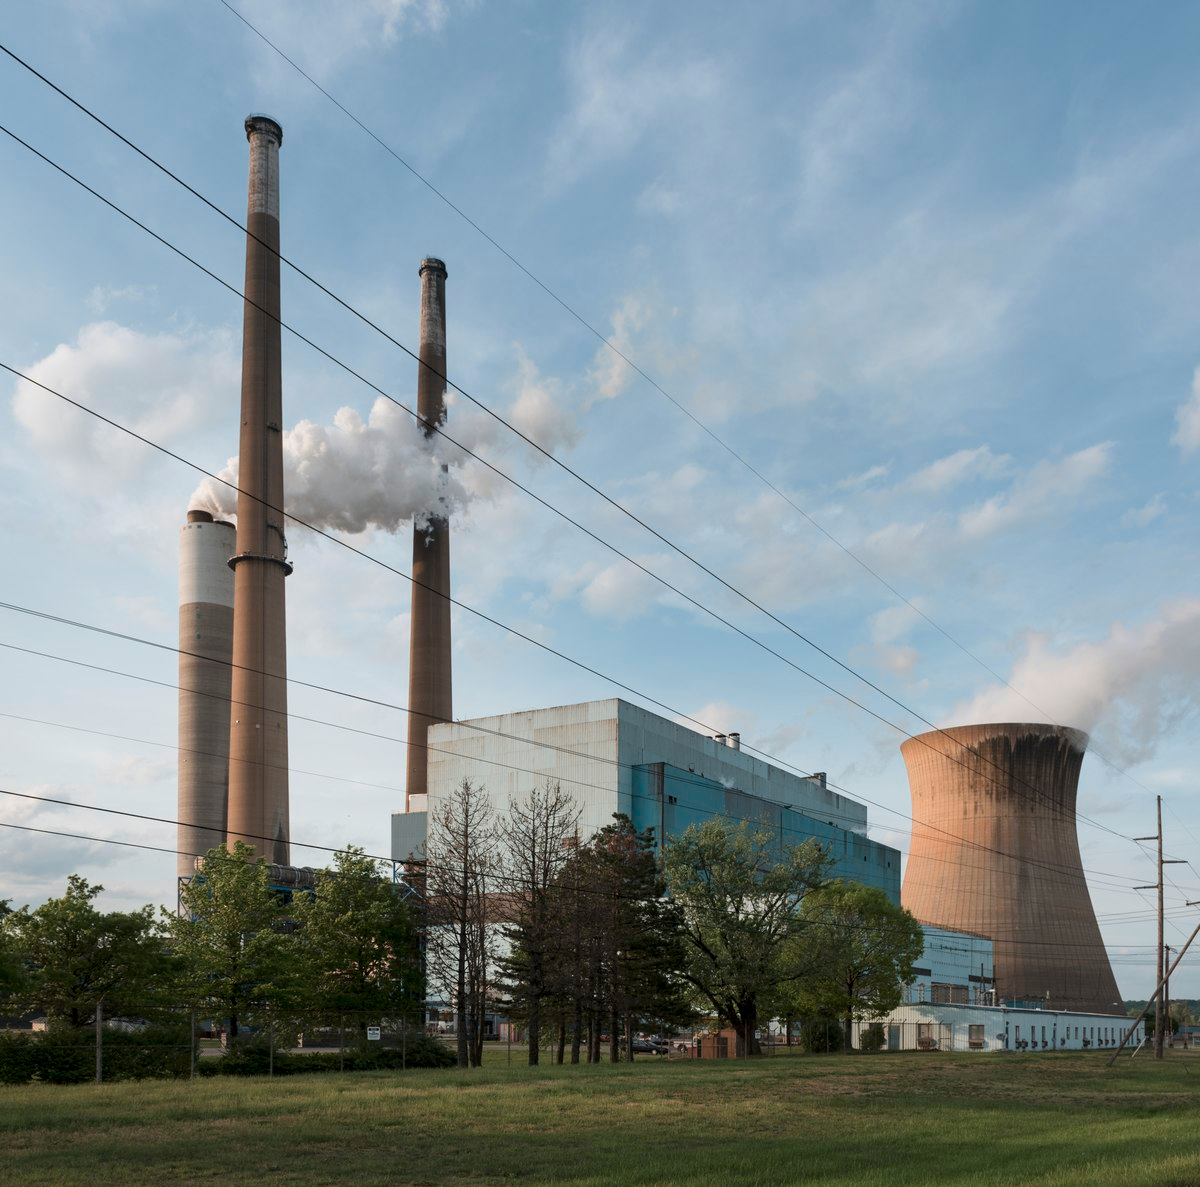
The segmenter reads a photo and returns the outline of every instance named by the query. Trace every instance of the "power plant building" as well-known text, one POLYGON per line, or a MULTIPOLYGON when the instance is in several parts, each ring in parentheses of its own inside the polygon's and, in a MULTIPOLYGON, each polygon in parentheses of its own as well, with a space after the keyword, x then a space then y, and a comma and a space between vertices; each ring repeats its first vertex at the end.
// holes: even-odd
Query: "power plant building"
POLYGON ((428 795, 410 800, 414 810, 392 816, 392 857, 399 862, 423 854, 428 812, 465 779, 485 786, 497 811, 548 780, 559 784, 581 808, 581 834, 586 837, 611 823, 614 812, 628 815, 638 830, 653 827, 658 840, 678 835, 690 825, 715 817, 750 821, 769 830, 780 844, 796 844, 813 837, 826 845, 834 859, 832 875, 879 887, 899 902, 900 852, 867 837, 867 808, 829 789, 822 776, 804 777, 771 765, 740 749, 738 735, 712 738, 617 698, 500 715, 432 726, 428 735, 428 795))

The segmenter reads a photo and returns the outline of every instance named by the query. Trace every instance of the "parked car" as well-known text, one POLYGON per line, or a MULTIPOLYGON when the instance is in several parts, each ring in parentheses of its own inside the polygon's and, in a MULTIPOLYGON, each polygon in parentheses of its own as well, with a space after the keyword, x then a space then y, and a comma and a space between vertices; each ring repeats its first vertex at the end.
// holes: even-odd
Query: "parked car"
POLYGON ((634 1038, 632 1045, 632 1049, 635 1054, 651 1054, 666 1055, 668 1051, 668 1045, 666 1041, 658 1039, 634 1038))

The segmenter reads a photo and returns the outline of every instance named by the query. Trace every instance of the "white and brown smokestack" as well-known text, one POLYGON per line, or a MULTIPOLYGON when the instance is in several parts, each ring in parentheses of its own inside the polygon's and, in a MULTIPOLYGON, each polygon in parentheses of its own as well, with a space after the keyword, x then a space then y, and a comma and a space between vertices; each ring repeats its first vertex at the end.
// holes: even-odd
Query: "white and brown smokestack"
MULTIPOLYGON (((444 516, 431 514, 427 520, 414 520, 406 786, 406 811, 424 810, 427 802, 427 736, 430 725, 452 720, 451 616, 449 521, 444 516)), ((440 259, 426 258, 420 265, 421 292, 419 362, 417 403, 425 434, 430 435, 445 422, 446 359, 445 266, 440 259)))
POLYGON ((292 570, 286 559, 283 480, 280 297, 279 149, 282 142, 282 128, 269 117, 254 114, 244 122, 250 150, 246 261, 236 553, 229 562, 234 572, 234 594, 227 841, 230 846, 240 839, 273 863, 290 865, 285 610, 285 578, 292 570))
POLYGON ((195 858, 226 842, 234 579, 228 563, 235 550, 235 529, 229 522, 216 522, 207 511, 191 510, 180 532, 179 573, 179 693, 178 698, 177 875, 184 878, 193 872, 195 858))

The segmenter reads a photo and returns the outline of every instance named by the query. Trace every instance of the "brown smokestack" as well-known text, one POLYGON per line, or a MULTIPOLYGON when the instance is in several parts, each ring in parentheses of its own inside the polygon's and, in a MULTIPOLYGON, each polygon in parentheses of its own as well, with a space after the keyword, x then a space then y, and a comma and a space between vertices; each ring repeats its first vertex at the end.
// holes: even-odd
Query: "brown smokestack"
MULTIPOLYGON (((426 523, 414 522, 413 546, 408 739, 406 773, 406 811, 424 810, 427 791, 427 735, 430 724, 452 720, 452 687, 450 609, 450 552, 448 519, 431 515, 426 523)), ((418 380, 418 411, 428 436, 445 422, 446 356, 445 281, 448 273, 442 260, 428 258, 421 262, 420 358, 418 380)))
POLYGON ((292 570, 286 559, 283 511, 282 417, 279 242, 279 152, 283 131, 272 118, 252 115, 245 122, 250 154, 246 263, 236 555, 229 562, 234 571, 233 667, 231 687, 228 845, 241 840, 274 863, 289 865, 289 823, 285 605, 284 579, 292 570))

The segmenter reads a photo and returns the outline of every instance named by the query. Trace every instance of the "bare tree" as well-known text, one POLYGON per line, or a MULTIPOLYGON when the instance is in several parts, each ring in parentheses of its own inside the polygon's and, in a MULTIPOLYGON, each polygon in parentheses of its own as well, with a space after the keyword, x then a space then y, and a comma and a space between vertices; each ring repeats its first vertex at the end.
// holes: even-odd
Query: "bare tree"
POLYGON ((491 916, 494 897, 490 892, 497 870, 497 820, 484 786, 465 780, 432 812, 426 844, 427 948, 427 980, 449 994, 455 1002, 458 1066, 480 1066, 484 1022, 496 957, 497 932, 491 916))
POLYGON ((554 901, 558 876, 574 849, 581 810, 558 784, 547 781, 542 787, 531 790, 524 798, 511 800, 507 815, 498 826, 503 847, 503 867, 512 923, 507 933, 511 948, 504 967, 512 1002, 521 1008, 528 1021, 529 1063, 535 1066, 539 1062, 541 1005, 550 988, 550 968, 555 926, 554 901))

